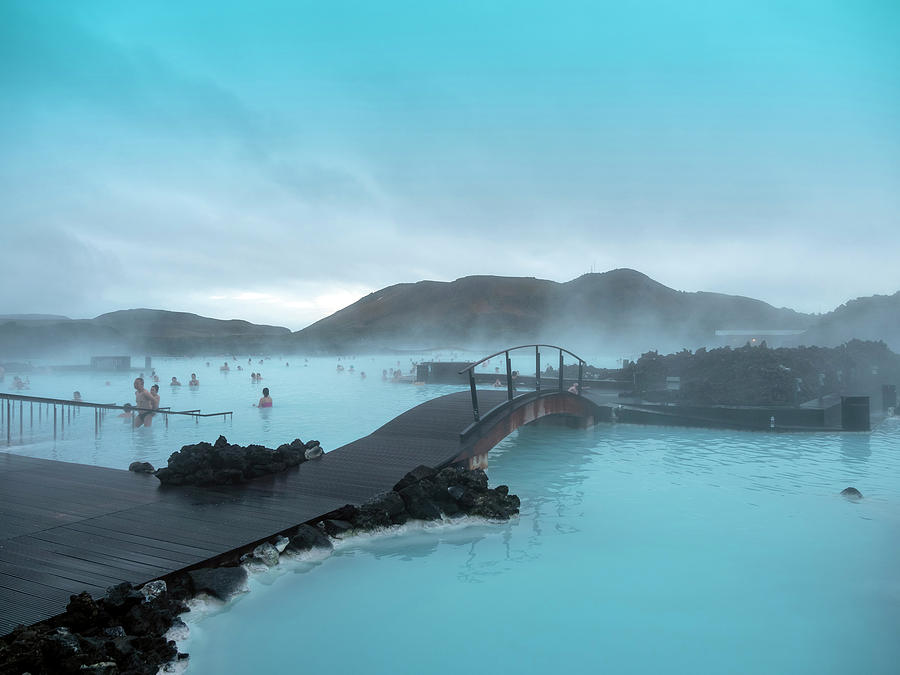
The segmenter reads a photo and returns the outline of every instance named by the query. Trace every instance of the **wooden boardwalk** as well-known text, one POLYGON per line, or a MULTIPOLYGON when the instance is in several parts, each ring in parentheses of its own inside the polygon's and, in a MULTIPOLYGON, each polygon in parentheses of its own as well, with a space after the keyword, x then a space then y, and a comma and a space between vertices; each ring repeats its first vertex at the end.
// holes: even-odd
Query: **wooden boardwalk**
MULTIPOLYGON (((469 391, 437 398, 409 410, 369 435, 283 474, 256 479, 245 485, 213 488, 161 488, 156 477, 122 470, 36 459, 0 452, 0 636, 9 633, 16 625, 33 623, 63 613, 71 595, 85 590, 99 598, 109 586, 125 581, 141 583, 208 561, 233 550, 258 542, 348 503, 361 503, 392 486, 408 471, 421 464, 437 467, 449 463, 460 451, 460 432, 473 422, 469 391)), ((507 399, 505 391, 479 390, 480 407, 483 412, 507 399)))

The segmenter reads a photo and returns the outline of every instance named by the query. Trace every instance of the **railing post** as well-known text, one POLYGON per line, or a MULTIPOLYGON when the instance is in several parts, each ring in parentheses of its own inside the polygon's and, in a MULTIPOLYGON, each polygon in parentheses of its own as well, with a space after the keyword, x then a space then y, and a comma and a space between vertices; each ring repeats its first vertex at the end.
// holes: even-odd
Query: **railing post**
POLYGON ((56 440, 57 436, 57 408, 55 404, 54 404, 53 408, 54 430, 54 440, 56 440))
POLYGON ((30 402, 30 429, 33 429, 33 402, 30 402))
POLYGON ((561 393, 564 389, 563 367, 564 361, 563 352, 560 348, 559 355, 559 390, 561 393))
POLYGON ((477 397, 476 385, 474 376, 473 369, 469 369, 469 379, 472 402, 474 418, 475 422, 479 422, 480 420, 477 397))
POLYGON ((579 394, 583 394, 583 370, 584 362, 579 360, 578 381, 578 386, 579 394))
POLYGON ((536 369, 535 386, 536 392, 540 392, 541 388, 540 371, 540 355, 539 346, 535 346, 536 369))
POLYGON ((19 423, 20 429, 20 439, 22 438, 23 434, 23 403, 20 399, 19 423))
POLYGON ((512 380, 512 376, 511 361, 509 355, 509 351, 505 352, 506 362, 507 389, 508 393, 508 400, 512 401, 514 394, 513 384, 512 380))

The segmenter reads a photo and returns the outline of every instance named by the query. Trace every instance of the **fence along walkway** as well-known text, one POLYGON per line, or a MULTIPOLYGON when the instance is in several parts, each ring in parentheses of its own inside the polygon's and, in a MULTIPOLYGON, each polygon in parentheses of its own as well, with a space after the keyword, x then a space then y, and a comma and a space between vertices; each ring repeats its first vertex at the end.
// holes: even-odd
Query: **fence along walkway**
POLYGON ((24 435, 25 419, 27 415, 29 430, 33 429, 36 417, 38 426, 43 425, 45 415, 48 424, 52 413, 53 437, 57 438, 57 429, 64 431, 66 424, 72 425, 73 413, 78 414, 83 407, 93 409, 95 433, 98 433, 108 412, 114 410, 138 412, 151 412, 164 415, 166 426, 170 415, 192 416, 198 423, 200 418, 234 416, 232 411, 209 413, 203 413, 199 410, 174 411, 167 407, 155 409, 140 408, 130 405, 105 404, 63 399, 57 399, 5 393, 0 393, 0 429, 4 429, 7 445, 11 444, 17 428, 20 440, 24 435))

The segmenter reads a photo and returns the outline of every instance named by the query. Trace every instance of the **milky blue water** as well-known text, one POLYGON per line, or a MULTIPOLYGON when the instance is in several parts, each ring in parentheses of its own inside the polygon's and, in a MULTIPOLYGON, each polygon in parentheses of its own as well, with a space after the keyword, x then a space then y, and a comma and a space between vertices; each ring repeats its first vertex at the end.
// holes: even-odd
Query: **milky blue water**
MULTIPOLYGON (((521 517, 505 524, 466 522, 343 541, 331 556, 315 561, 286 562, 250 580, 250 591, 224 606, 187 615, 192 635, 180 648, 191 653, 189 673, 241 673, 276 670, 332 673, 585 672, 660 673, 897 673, 900 649, 900 420, 892 419, 866 434, 774 434, 605 424, 586 431, 552 427, 525 427, 490 452, 490 483, 507 483, 522 499, 521 517), (848 484, 859 488, 866 498, 854 504, 837 495, 848 484)), ((419 401, 456 388, 419 387, 380 381, 380 370, 390 362, 355 360, 369 378, 334 373, 335 360, 260 366, 276 404, 269 412, 251 408, 259 389, 241 374, 194 368, 202 380, 199 391, 164 392, 163 402, 211 409, 232 403, 235 422, 172 423, 135 432, 106 425, 101 435, 12 447, 12 451, 120 467, 135 458, 163 457, 177 438, 210 438, 222 431, 239 442, 261 441, 271 445, 293 437, 318 437, 329 448, 360 436, 419 401)), ((107 392, 104 384, 82 376, 82 390, 107 392)), ((130 394, 130 378, 114 389, 130 394)), ((158 363, 159 374, 171 377, 166 363, 158 363)), ((31 375, 33 394, 41 379, 31 375)))
MULTIPOLYGON (((330 358, 274 357, 228 358, 229 372, 222 372, 223 357, 197 359, 155 358, 152 365, 160 379, 161 406, 177 410, 201 409, 203 413, 234 411, 232 416, 196 419, 181 416, 155 417, 150 428, 134 428, 114 413, 106 416, 98 434, 95 430, 92 409, 74 409, 72 423, 58 419, 57 438, 53 438, 52 409, 39 411, 24 403, 22 434, 17 416, 13 419, 11 443, 17 453, 57 460, 123 468, 138 459, 164 465, 169 455, 184 444, 215 440, 220 433, 236 444, 260 443, 271 448, 297 438, 319 440, 326 451, 366 435, 405 410, 437 396, 467 388, 460 386, 419 386, 393 380, 390 370, 400 370, 407 379, 414 371, 414 363, 430 359, 462 361, 480 359, 484 354, 445 353, 330 358), (274 404, 272 409, 254 409, 265 387, 269 388, 274 404), (196 373, 201 385, 189 388, 191 373, 196 373), (251 371, 263 374, 261 382, 251 382, 251 371), (174 375, 183 386, 170 386, 174 375)), ((135 402, 133 379, 143 372, 57 371, 45 367, 58 361, 34 361, 34 371, 7 372, 0 391, 41 397, 71 399, 76 389, 84 401, 121 404, 135 402), (20 392, 11 388, 14 375, 29 378, 29 389, 20 392)), ((534 374, 534 355, 523 351, 513 354, 513 367, 534 374)), ((506 367, 497 359, 479 368, 480 373, 506 367)), ((544 363, 556 363, 556 352, 543 353, 544 363)), ((0 448, 5 447, 6 427, 0 429, 0 448)), ((149 369, 143 373, 148 389, 152 383, 149 369)), ((133 358, 132 363, 141 364, 144 358, 133 358)))

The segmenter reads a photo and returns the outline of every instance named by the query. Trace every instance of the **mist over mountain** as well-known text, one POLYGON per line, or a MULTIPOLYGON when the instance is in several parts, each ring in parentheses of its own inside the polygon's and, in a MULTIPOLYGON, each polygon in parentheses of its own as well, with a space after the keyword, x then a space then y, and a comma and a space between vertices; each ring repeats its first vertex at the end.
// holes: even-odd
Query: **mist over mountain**
POLYGON ((894 351, 900 353, 900 291, 891 295, 877 295, 854 299, 823 315, 801 336, 797 336, 792 343, 813 344, 827 347, 840 345, 854 338, 864 340, 882 340, 894 351))
POLYGON ((15 321, 44 322, 67 321, 71 318, 62 315, 48 314, 38 314, 30 313, 28 314, 0 314, 0 323, 11 320, 15 321))
MULTIPOLYGON (((560 344, 578 352, 633 355, 654 349, 662 353, 725 344, 716 330, 762 331, 783 330, 806 331, 800 335, 767 337, 768 344, 836 346, 852 339, 881 340, 900 352, 900 294, 859 298, 821 316, 808 315, 746 297, 707 292, 685 292, 671 289, 634 270, 619 269, 599 274, 587 274, 565 283, 525 277, 469 276, 450 282, 423 281, 393 285, 375 292, 300 331, 237 320, 212 319, 189 313, 147 309, 119 310, 90 319, 76 320, 50 315, 0 315, 0 359, 75 352, 177 355, 229 353, 338 353, 455 347, 489 351, 517 344, 540 342, 560 344)), ((732 338, 742 344, 747 338, 732 338)))
POLYGON ((94 353, 145 353, 173 355, 250 351, 259 352, 274 346, 280 349, 291 332, 288 328, 254 324, 241 320, 218 320, 189 313, 147 309, 130 309, 103 314, 93 319, 52 321, 30 321, 10 320, 0 323, 0 357, 79 353, 86 351, 94 353))
POLYGON ((632 269, 619 269, 600 274, 587 274, 565 283, 529 278, 481 276, 465 277, 452 282, 427 281, 391 286, 374 293, 294 334, 298 348, 332 351, 363 351, 387 348, 421 348, 448 345, 489 348, 518 343, 543 342, 561 343, 596 353, 598 345, 614 350, 678 349, 712 344, 717 329, 806 329, 815 318, 789 309, 780 309, 751 298, 703 292, 687 293, 669 288, 632 269))

